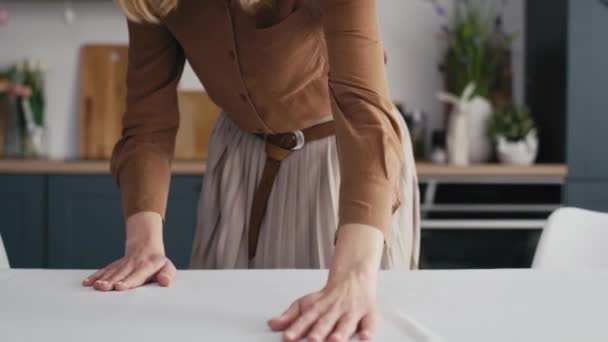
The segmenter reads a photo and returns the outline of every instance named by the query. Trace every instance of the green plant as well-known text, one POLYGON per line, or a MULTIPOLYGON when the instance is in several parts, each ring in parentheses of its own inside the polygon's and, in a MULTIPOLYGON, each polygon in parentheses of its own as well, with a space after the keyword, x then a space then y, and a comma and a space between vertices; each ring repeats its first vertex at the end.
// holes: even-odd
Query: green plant
POLYGON ((527 108, 523 107, 519 107, 511 103, 494 112, 490 122, 490 133, 492 137, 504 136, 508 141, 519 141, 525 138, 531 130, 535 128, 534 122, 527 108))
MULTIPOLYGON (((478 1, 456 0, 454 4, 453 14, 450 23, 443 28, 448 44, 444 59, 440 67, 445 76, 447 91, 453 94, 460 95, 469 83, 473 82, 477 85, 474 95, 488 97, 493 90, 499 77, 499 69, 507 50, 508 52, 515 35, 505 33, 502 24, 502 14, 484 1, 478 1)), ((447 17, 446 11, 436 0, 432 0, 437 13, 441 16, 447 17)))

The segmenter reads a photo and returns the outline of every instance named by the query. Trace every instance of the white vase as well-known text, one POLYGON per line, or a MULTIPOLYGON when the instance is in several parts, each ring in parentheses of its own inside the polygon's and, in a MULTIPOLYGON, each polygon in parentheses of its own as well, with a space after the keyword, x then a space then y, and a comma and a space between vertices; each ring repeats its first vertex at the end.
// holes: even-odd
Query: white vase
POLYGON ((538 152, 538 147, 539 143, 537 133, 535 130, 531 130, 523 140, 512 142, 514 141, 509 141, 503 136, 497 136, 497 152, 499 160, 503 163, 508 164, 527 166, 532 164, 535 162, 538 152))
POLYGON ((452 94, 440 92, 437 97, 442 101, 453 105, 453 110, 448 120, 447 139, 448 160, 450 164, 465 166, 472 162, 477 163, 487 162, 490 158, 492 153, 492 145, 488 135, 488 127, 492 112, 492 106, 488 100, 479 96, 472 97, 475 89, 475 83, 470 83, 465 89, 459 98, 452 94))
POLYGON ((468 124, 468 155, 470 163, 481 163, 488 162, 492 156, 493 146, 492 142, 488 134, 488 129, 493 109, 491 104, 485 97, 476 96, 465 104, 464 108, 467 112, 468 124))
POLYGON ((455 110, 450 114, 447 135, 447 149, 448 163, 459 166, 465 166, 469 164, 469 149, 468 122, 466 112, 455 110))

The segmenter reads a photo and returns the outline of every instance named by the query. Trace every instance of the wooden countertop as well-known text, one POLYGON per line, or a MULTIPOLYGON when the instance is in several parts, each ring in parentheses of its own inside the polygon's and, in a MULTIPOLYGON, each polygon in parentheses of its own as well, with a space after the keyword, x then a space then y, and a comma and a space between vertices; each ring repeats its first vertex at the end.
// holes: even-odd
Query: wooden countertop
MULTIPOLYGON (((59 161, 37 160, 6 160, 0 160, 0 174, 109 174, 110 167, 108 161, 59 161)), ((206 163, 202 161, 198 162, 174 162, 172 170, 174 174, 189 175, 194 175, 203 174, 206 170, 206 163)))
MULTIPOLYGON (((531 166, 516 166, 496 164, 484 164, 462 167, 434 164, 426 162, 418 162, 417 167, 418 174, 421 178, 484 177, 538 177, 565 178, 567 174, 567 167, 562 164, 538 164, 531 166)), ((58 161, 36 160, 0 160, 0 174, 109 174, 109 161, 58 161)), ((206 167, 205 162, 201 161, 184 162, 176 160, 173 164, 173 173, 181 175, 195 175, 204 174, 206 167)))
POLYGON ((530 166, 521 166, 498 164, 480 164, 461 167, 457 166, 433 164, 433 163, 422 162, 417 164, 418 174, 422 176, 461 176, 474 177, 478 176, 482 177, 489 176, 504 176, 509 177, 524 176, 528 177, 532 176, 563 177, 567 176, 567 167, 563 164, 537 164, 530 166))

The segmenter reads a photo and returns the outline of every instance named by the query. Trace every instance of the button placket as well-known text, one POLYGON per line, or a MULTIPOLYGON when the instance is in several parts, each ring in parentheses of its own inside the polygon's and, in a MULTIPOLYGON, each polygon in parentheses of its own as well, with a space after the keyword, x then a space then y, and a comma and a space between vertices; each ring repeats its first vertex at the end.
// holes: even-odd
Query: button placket
POLYGON ((254 112, 257 123, 256 126, 258 126, 256 130, 258 132, 262 132, 271 131, 262 119, 260 114, 252 101, 244 79, 244 72, 237 51, 238 51, 237 44, 237 37, 234 24, 233 12, 231 11, 232 1, 228 0, 225 3, 225 8, 227 12, 229 22, 232 35, 232 40, 228 49, 228 55, 235 63, 235 68, 237 69, 241 85, 242 85, 242 90, 238 97, 254 112))

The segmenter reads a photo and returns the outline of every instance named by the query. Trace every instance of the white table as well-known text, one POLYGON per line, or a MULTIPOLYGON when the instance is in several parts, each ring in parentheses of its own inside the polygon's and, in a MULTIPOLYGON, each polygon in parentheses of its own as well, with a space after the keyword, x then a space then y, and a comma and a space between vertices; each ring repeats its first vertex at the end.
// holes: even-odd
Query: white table
MULTIPOLYGON (((100 342, 121 341, 171 342, 200 341, 280 341, 280 336, 269 332, 265 324, 266 319, 282 310, 296 297, 321 287, 327 273, 320 271, 185 271, 178 273, 176 285, 168 289, 151 286, 124 293, 101 293, 79 286, 81 279, 90 272, 76 271, 0 270, 0 340, 13 342, 24 341, 100 342)), ((431 271, 382 273, 379 286, 379 301, 384 318, 377 341, 424 341, 411 336, 407 324, 396 316, 396 312, 402 311, 448 341, 479 342, 493 342, 536 341, 541 342, 608 341, 608 272, 497 271, 431 271)))

